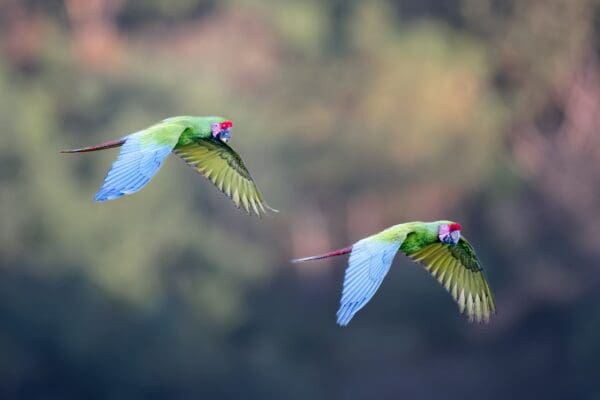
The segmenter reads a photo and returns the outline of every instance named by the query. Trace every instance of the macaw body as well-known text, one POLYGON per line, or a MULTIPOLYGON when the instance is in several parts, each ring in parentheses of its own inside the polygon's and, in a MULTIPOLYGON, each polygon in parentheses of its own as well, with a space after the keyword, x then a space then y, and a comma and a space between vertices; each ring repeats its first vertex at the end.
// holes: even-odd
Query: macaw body
POLYGON ((432 222, 409 222, 393 226, 381 232, 361 240, 349 247, 321 255, 293 260, 293 262, 301 262, 331 257, 350 253, 349 265, 346 269, 340 305, 337 315, 338 324, 345 327, 352 318, 372 297, 380 286, 388 271, 396 254, 399 250, 413 260, 421 263, 445 288, 458 304, 461 313, 466 312, 470 321, 487 322, 495 311, 495 304, 481 264, 472 247, 460 234, 460 225, 454 222, 445 220, 432 222))
POLYGON ((126 136, 119 140, 111 141, 95 146, 63 151, 65 153, 80 153, 121 147, 120 155, 109 170, 102 186, 95 196, 95 200, 101 202, 114 199, 137 192, 151 180, 169 154, 174 153, 216 185, 224 193, 231 198, 237 207, 243 206, 248 213, 252 211, 259 216, 267 210, 274 211, 264 200, 240 157, 227 143, 230 139, 232 123, 222 117, 212 116, 206 117, 178 116, 166 119, 145 129, 126 136))

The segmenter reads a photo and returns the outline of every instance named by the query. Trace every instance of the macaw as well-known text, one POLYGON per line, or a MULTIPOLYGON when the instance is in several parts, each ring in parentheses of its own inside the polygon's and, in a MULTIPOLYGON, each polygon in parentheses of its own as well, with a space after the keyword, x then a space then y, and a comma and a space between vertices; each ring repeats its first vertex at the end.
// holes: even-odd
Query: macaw
POLYGON ((232 122, 221 117, 213 116, 208 117, 178 116, 166 119, 147 128, 119 139, 94 146, 62 151, 64 153, 81 153, 121 147, 120 154, 108 172, 102 186, 95 196, 96 201, 101 202, 114 199, 137 192, 147 184, 157 172, 168 155, 172 152, 182 158, 185 162, 207 178, 232 200, 238 209, 241 204, 249 215, 252 211, 259 216, 267 210, 277 212, 266 203, 239 155, 227 144, 231 137, 232 122))
POLYGON ((320 255, 292 260, 295 263, 321 259, 350 253, 349 264, 345 272, 342 294, 339 308, 337 312, 337 323, 341 326, 346 326, 357 312, 366 305, 378 289, 386 275, 398 250, 415 261, 422 263, 432 276, 438 280, 452 296, 457 303, 461 313, 466 312, 470 322, 489 322, 491 315, 495 313, 495 304, 481 264, 472 247, 466 239, 461 236, 461 225, 451 221, 442 220, 433 222, 409 222, 393 226, 381 232, 363 239, 348 247, 320 255))

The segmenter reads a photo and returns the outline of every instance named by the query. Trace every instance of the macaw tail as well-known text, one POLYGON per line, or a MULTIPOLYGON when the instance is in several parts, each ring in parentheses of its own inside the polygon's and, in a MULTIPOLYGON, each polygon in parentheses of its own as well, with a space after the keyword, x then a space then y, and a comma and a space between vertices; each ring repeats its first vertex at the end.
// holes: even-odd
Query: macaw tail
POLYGON ((75 149, 62 150, 61 153, 76 153, 91 152, 95 151, 108 149, 122 146, 125 142, 125 139, 116 140, 107 142, 94 146, 87 147, 75 149))
POLYGON ((354 246, 350 246, 345 248, 332 251, 324 254, 291 260, 292 263, 298 263, 302 262, 322 259, 347 254, 351 252, 354 246))

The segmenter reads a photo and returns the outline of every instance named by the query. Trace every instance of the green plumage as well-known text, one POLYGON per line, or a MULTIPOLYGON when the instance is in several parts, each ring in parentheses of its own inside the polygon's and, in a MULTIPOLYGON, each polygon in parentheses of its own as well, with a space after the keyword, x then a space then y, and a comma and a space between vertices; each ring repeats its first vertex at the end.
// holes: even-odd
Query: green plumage
POLYGON ((430 274, 439 281, 452 296, 457 303, 461 313, 466 313, 470 321, 488 322, 495 311, 495 304, 481 264, 472 247, 460 234, 461 225, 450 221, 437 221, 433 222, 409 222, 393 226, 357 242, 349 247, 332 251, 324 254, 296 259, 292 262, 303 262, 337 256, 350 253, 349 264, 346 270, 340 303, 337 315, 337 322, 342 326, 347 325, 353 317, 373 296, 381 284, 392 264, 396 252, 400 251, 415 261, 421 263, 430 274))
POLYGON ((166 119, 157 125, 165 126, 164 130, 156 136, 156 140, 161 140, 168 137, 173 130, 182 130, 178 141, 173 150, 174 153, 216 185, 219 189, 231 199, 237 207, 242 206, 248 213, 252 211, 259 216, 267 210, 277 212, 266 203, 241 158, 230 146, 219 140, 214 140, 212 136, 211 125, 215 123, 222 123, 227 120, 222 117, 212 116, 206 117, 179 116, 166 119))
POLYGON ((236 207, 242 207, 249 213, 253 212, 259 216, 268 210, 276 211, 267 205, 240 156, 228 144, 232 122, 217 116, 202 117, 186 116, 168 118, 149 127, 127 136, 119 140, 107 142, 96 146, 63 151, 69 153, 77 153, 101 150, 117 147, 122 147, 118 158, 109 171, 101 188, 96 195, 96 201, 112 200, 138 191, 148 183, 156 173, 168 155, 174 153, 212 182, 233 201, 236 207))
POLYGON ((158 124, 176 125, 184 128, 175 148, 182 147, 198 141, 198 140, 211 138, 212 134, 211 129, 211 124, 224 122, 226 119, 222 117, 212 116, 205 117, 185 116, 177 116, 175 117, 168 118, 158 124))
POLYGON ((411 222, 397 225, 387 229, 378 234, 371 236, 371 240, 401 243, 399 250, 414 260, 421 263, 445 288, 452 296, 458 304, 461 313, 466 311, 467 315, 471 321, 488 322, 491 316, 495 311, 495 304, 481 264, 473 248, 465 238, 461 237, 456 245, 445 244, 441 243, 438 237, 438 230, 441 224, 452 224, 452 221, 437 221, 433 222, 411 222))

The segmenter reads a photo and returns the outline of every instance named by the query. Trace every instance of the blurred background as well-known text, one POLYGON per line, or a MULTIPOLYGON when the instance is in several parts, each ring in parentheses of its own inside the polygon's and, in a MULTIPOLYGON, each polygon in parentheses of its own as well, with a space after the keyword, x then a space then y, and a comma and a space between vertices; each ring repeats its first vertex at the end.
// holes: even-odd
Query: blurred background
POLYGON ((600 2, 592 0, 548 1, 484 0, 266 1, 252 0, 4 0, 0 2, 0 376, 0 398, 35 399, 340 398, 480 399, 545 398, 600 399, 600 134, 600 2), (450 298, 421 267, 399 256, 378 294, 345 330, 334 325, 346 258, 295 266, 288 259, 342 247, 398 222, 457 219, 485 265, 499 311, 489 326, 469 325, 450 298), (171 115, 223 115, 234 121, 233 143, 279 216, 258 220, 236 209, 215 188, 173 156, 143 192, 110 203, 96 204, 92 200, 117 150, 81 155, 59 155, 59 149, 90 145, 121 137, 171 115))

